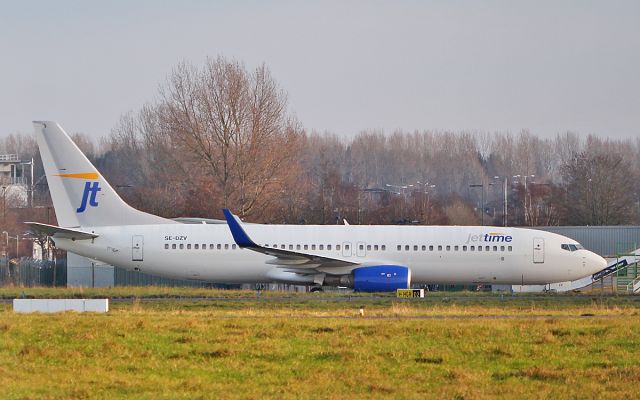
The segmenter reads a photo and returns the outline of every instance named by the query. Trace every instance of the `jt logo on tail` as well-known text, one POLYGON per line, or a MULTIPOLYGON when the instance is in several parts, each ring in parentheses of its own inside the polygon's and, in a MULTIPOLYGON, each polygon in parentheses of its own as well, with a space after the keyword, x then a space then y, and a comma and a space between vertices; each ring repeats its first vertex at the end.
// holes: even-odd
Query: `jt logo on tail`
POLYGON ((87 199, 89 202, 89 206, 93 207, 98 206, 96 199, 97 192, 102 190, 99 186, 99 182, 86 182, 85 185, 82 200, 80 207, 76 211, 77 213, 81 213, 85 211, 87 206, 87 199))

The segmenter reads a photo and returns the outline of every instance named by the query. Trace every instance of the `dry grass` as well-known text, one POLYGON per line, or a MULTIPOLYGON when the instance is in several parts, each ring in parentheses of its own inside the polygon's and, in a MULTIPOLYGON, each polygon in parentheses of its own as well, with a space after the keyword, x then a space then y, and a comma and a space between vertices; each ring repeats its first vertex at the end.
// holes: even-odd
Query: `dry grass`
POLYGON ((608 301, 537 301, 532 306, 529 299, 496 305, 493 298, 480 299, 490 306, 470 302, 371 300, 360 298, 356 300, 229 301, 133 301, 113 304, 110 314, 98 315, 68 313, 52 315, 14 315, 7 304, 0 306, 0 396, 4 399, 98 399, 129 398, 152 399, 362 398, 448 398, 452 399, 527 398, 634 398, 640 375, 640 319, 637 308, 623 299, 608 301), (358 306, 366 305, 366 318, 358 318, 358 306))

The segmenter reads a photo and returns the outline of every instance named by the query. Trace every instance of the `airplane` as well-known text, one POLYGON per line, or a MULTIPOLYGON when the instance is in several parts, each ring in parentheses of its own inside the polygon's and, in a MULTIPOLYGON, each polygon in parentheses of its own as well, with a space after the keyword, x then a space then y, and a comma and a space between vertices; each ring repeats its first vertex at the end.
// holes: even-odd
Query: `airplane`
POLYGON ((545 284, 578 279, 604 269, 607 265, 605 259, 585 249, 575 240, 553 233, 533 229, 477 226, 306 225, 245 224, 227 208, 223 210, 225 220, 194 218, 167 219, 138 210, 126 204, 60 126, 54 121, 34 121, 35 133, 59 226, 33 222, 27 223, 32 229, 49 234, 57 247, 111 265, 166 277, 221 283, 284 283, 308 285, 321 290, 323 286, 339 286, 365 292, 393 291, 416 284, 545 284))

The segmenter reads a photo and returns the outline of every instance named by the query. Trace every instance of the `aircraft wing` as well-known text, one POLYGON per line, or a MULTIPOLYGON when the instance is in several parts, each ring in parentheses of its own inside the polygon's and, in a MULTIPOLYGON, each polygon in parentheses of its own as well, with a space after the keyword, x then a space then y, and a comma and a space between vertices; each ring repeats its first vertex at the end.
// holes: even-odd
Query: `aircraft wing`
POLYGON ((78 240, 89 239, 94 239, 100 235, 79 230, 40 223, 34 222, 24 222, 28 225, 35 231, 43 233, 54 238, 62 238, 78 240))
POLYGON ((239 247, 251 250, 276 257, 274 261, 269 261, 269 263, 284 266, 292 270, 291 272, 303 273, 302 269, 331 268, 338 268, 359 265, 359 263, 346 261, 332 258, 288 250, 262 246, 254 242, 248 235, 243 228, 240 219, 229 210, 225 208, 223 211, 234 240, 239 247))

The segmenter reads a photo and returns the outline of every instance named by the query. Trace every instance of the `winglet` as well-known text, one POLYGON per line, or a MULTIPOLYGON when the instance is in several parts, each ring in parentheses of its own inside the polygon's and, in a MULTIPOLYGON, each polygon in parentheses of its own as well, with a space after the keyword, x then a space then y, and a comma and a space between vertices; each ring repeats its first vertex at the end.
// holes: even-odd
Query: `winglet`
POLYGON ((236 215, 232 214, 230 210, 225 208, 223 212, 235 242, 238 246, 242 248, 246 248, 259 247, 250 238, 247 234, 242 227, 240 219, 236 215))

